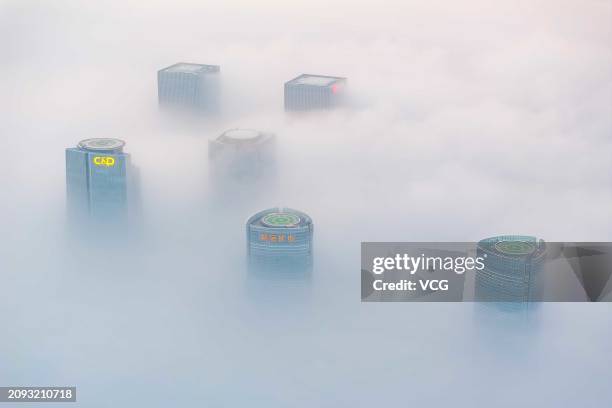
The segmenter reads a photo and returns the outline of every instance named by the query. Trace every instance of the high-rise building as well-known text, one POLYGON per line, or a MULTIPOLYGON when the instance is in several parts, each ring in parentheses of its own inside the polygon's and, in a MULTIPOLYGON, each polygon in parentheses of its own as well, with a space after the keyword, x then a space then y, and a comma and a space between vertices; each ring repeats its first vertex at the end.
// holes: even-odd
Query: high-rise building
POLYGON ((70 217, 77 218, 85 217, 89 219, 102 220, 122 219, 127 215, 128 195, 131 183, 132 174, 129 154, 122 152, 125 144, 122 140, 105 138, 97 138, 84 140, 78 143, 77 148, 66 148, 66 167, 67 205, 70 217))
POLYGON ((242 180, 251 181, 259 178, 271 172, 274 168, 275 154, 275 138, 273 134, 250 129, 232 129, 226 131, 213 140, 210 140, 208 145, 210 172, 215 181, 222 183, 234 180, 242 180))
POLYGON ((539 275, 545 260, 546 252, 546 245, 544 241, 531 236, 507 235, 489 238, 479 241, 477 249, 477 256, 483 258, 485 267, 481 270, 477 270, 475 281, 475 300, 489 302, 527 302, 539 299, 539 275))
POLYGON ((159 105, 164 108, 169 107, 209 112, 215 112, 219 106, 220 82, 220 67, 216 65, 207 65, 181 62, 158 71, 158 95, 159 105))
POLYGON ((343 101, 346 84, 346 78, 318 75, 302 74, 284 84, 284 102, 285 110, 290 111, 299 111, 321 109, 329 109, 337 106, 343 101))
POLYGON ((311 218, 302 212, 286 208, 272 208, 257 213, 247 220, 247 249, 250 266, 269 268, 280 267, 289 270, 300 270, 311 265, 313 249, 313 224, 311 218))

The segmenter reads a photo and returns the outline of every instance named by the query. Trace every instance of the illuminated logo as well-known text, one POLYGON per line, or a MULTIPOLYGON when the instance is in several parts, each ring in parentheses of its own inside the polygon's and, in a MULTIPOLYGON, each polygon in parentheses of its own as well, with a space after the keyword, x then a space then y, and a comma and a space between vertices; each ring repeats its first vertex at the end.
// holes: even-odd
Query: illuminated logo
POLYGON ((273 234, 261 233, 259 237, 260 242, 261 241, 267 241, 276 243, 279 242, 281 243, 286 242, 292 243, 295 241, 295 237, 291 234, 287 235, 283 234, 273 234))
POLYGON ((112 157, 97 156, 93 158, 93 163, 97 166, 102 166, 111 167, 115 165, 115 159, 112 157))

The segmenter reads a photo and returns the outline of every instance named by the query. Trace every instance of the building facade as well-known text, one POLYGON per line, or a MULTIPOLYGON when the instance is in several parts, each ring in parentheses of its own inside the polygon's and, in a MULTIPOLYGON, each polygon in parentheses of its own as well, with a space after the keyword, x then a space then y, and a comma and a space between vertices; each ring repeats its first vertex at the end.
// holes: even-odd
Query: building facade
POLYGON ((539 276, 545 260, 546 252, 546 245, 544 241, 531 236, 511 235, 504 235, 485 239, 480 241, 477 248, 477 256, 484 259, 485 269, 477 271, 475 281, 475 300, 489 302, 527 302, 539 299, 539 276))
POLYGON ((102 220, 115 219, 123 219, 127 214, 129 185, 131 178, 130 170, 131 166, 129 155, 122 151, 125 144, 122 140, 101 138, 102 139, 89 139, 79 142, 76 148, 66 148, 66 160, 67 209, 70 217, 102 220))
POLYGON ((284 102, 285 110, 290 111, 302 111, 334 108, 343 102, 346 89, 346 78, 319 75, 303 74, 284 84, 284 102))
POLYGON ((220 67, 216 65, 210 65, 187 63, 181 62, 160 70, 157 72, 158 86, 158 99, 160 107, 188 110, 214 112, 218 110, 219 106, 220 86, 220 67))
POLYGON ((274 171, 275 163, 275 135, 251 129, 232 129, 224 132, 218 137, 209 141, 208 148, 210 173, 214 180, 220 183, 235 181, 252 181, 268 175, 274 171))
POLYGON ((246 228, 247 250, 250 266, 267 268, 280 267, 289 270, 300 269, 311 266, 313 251, 313 224, 311 218, 303 212, 286 208, 272 208, 257 213, 248 219, 246 228))

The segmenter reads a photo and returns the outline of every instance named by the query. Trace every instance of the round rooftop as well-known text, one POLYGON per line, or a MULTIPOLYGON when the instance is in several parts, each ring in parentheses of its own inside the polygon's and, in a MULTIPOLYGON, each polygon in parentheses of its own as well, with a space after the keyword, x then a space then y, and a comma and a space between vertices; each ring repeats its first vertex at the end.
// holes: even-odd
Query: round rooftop
POLYGON ((89 139, 83 140, 78 143, 78 147, 82 149, 93 151, 113 151, 120 150, 124 147, 125 143, 124 141, 118 139, 108 138, 93 138, 89 139))
POLYGON ((218 139, 220 141, 232 143, 241 143, 254 141, 258 140, 261 136, 261 132, 251 129, 232 129, 224 132, 218 139))
POLYGON ((262 217, 261 222, 265 225, 271 227, 291 227, 296 226, 300 224, 301 220, 299 216, 295 214, 286 212, 273 212, 266 215, 262 217))
POLYGON ((498 252, 506 255, 517 256, 524 256, 529 255, 535 252, 536 248, 535 244, 531 242, 522 241, 518 240, 514 241, 510 240, 504 240, 495 243, 495 248, 498 252))

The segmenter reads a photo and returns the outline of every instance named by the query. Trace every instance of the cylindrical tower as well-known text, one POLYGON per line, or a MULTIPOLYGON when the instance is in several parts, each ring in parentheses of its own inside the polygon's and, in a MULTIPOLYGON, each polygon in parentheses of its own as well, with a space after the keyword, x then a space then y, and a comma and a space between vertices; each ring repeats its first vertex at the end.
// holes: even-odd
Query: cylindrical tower
POLYGON ((476 278, 475 296, 477 301, 504 302, 527 302, 536 298, 537 282, 538 274, 542 267, 546 254, 546 246, 544 241, 531 236, 511 235, 506 235, 483 239, 478 243, 477 256, 484 259, 485 269, 477 271, 476 278))
POLYGON ((274 143, 275 135, 251 129, 232 129, 226 131, 213 140, 209 140, 209 156, 210 172, 215 182, 222 183, 244 180, 252 181, 268 173, 274 167, 274 143))
POLYGON ((312 254, 313 224, 311 218, 303 212, 286 208, 272 208, 257 213, 248 219, 246 228, 247 232, 247 250, 249 261, 252 266, 283 266, 287 268, 309 266, 312 261, 312 254))

